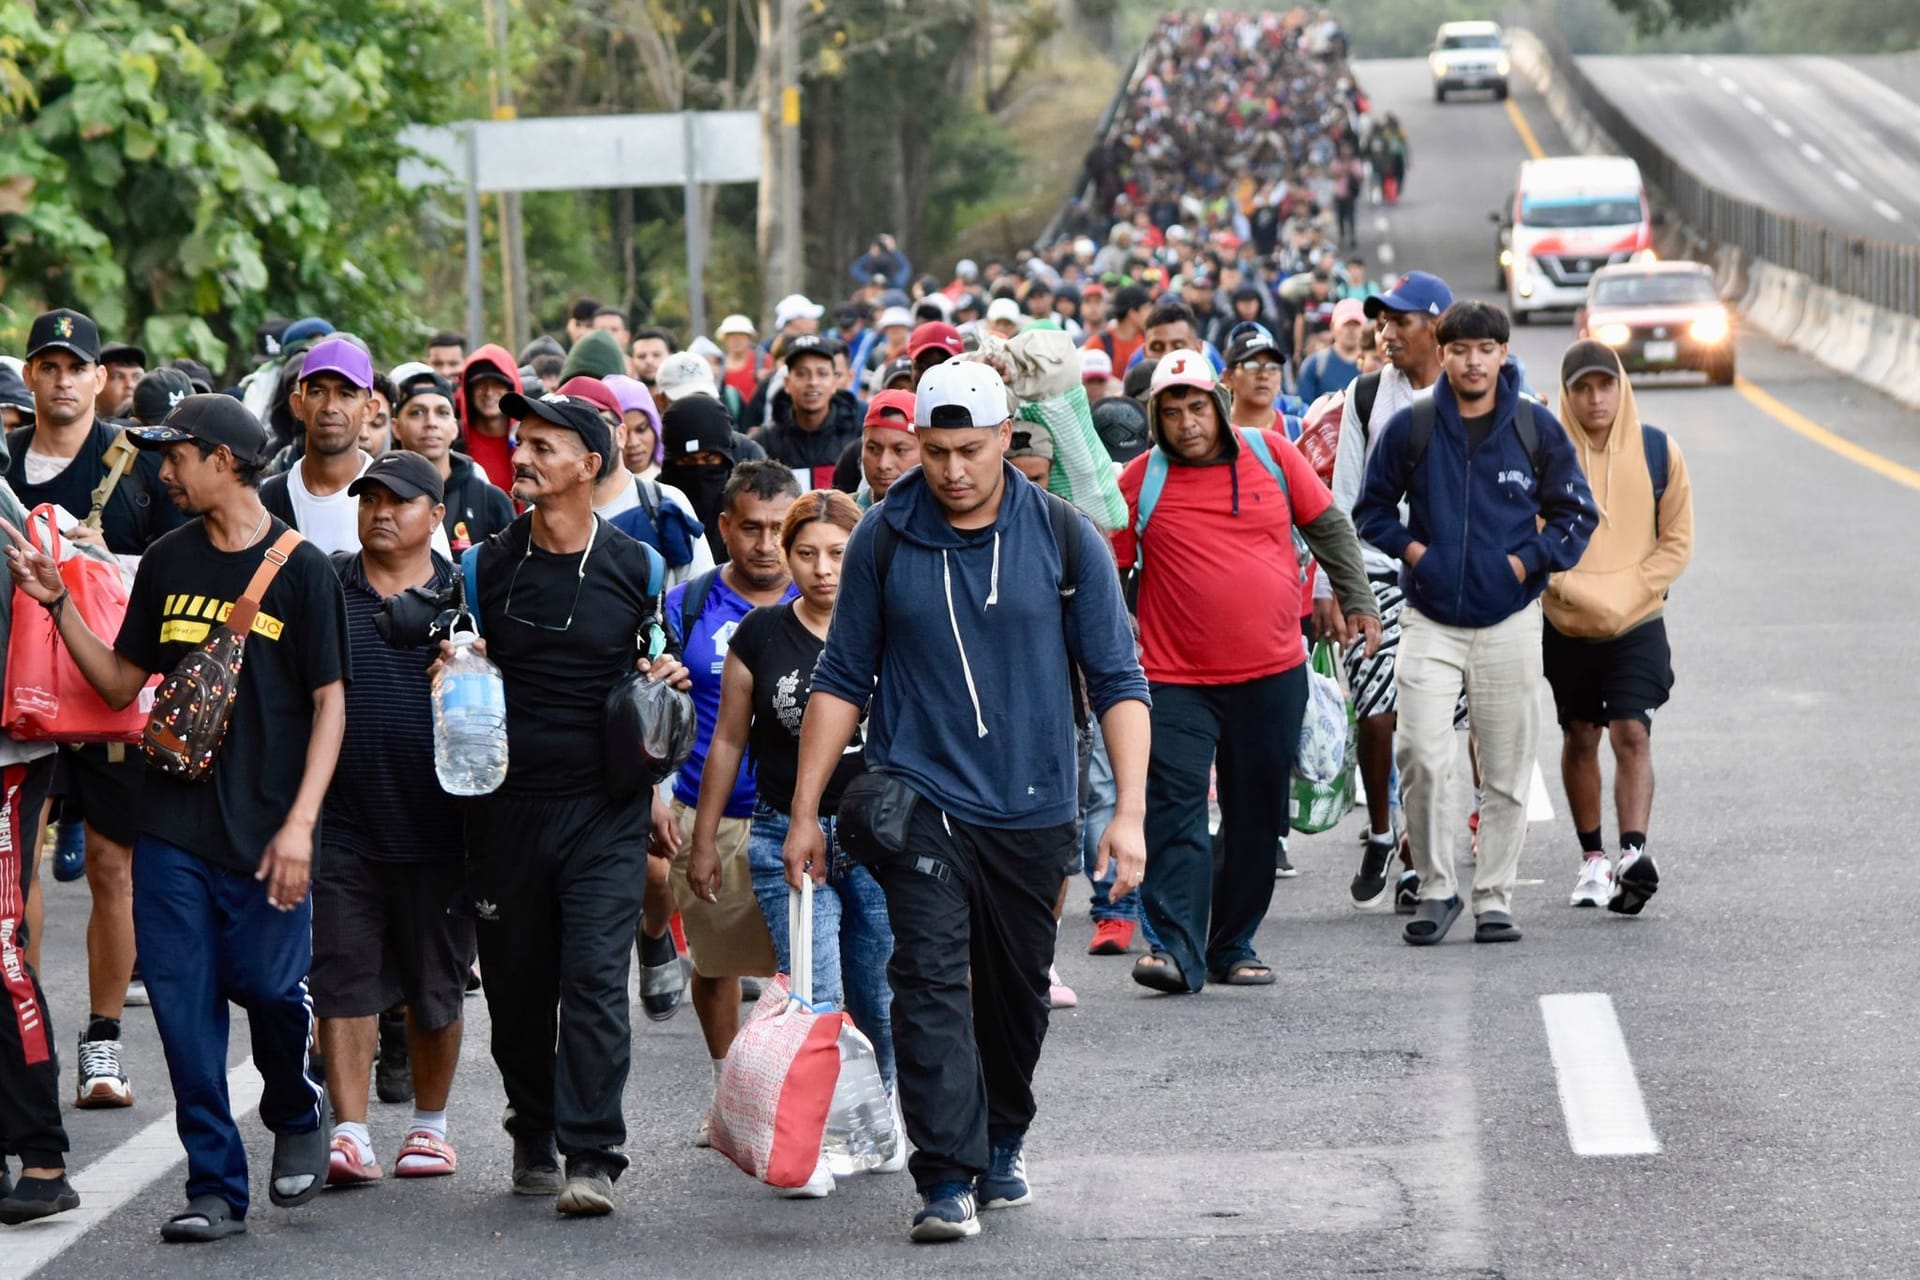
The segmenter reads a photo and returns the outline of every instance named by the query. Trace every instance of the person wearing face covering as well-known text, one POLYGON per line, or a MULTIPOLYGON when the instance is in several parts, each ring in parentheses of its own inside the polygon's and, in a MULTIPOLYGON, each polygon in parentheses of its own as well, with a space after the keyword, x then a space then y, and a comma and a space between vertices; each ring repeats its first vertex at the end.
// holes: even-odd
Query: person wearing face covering
POLYGON ((1649 737, 1655 713, 1668 699, 1674 679, 1663 613, 1667 591, 1689 564, 1694 533, 1690 480, 1677 440, 1639 419, 1634 393, 1613 349, 1591 339, 1573 343, 1563 358, 1559 412, 1599 509, 1598 525, 1575 566, 1551 576, 1543 600, 1543 663, 1563 732, 1562 772, 1583 862, 1569 904, 1637 915, 1658 887, 1659 876, 1646 845, 1654 781, 1649 737), (1610 740, 1616 761, 1615 804, 1621 831, 1618 865, 1609 865, 1602 832, 1602 797, 1599 752, 1602 737, 1610 740))
POLYGON ((704 396, 690 396, 671 405, 661 420, 664 455, 659 474, 661 483, 675 487, 688 497, 717 563, 723 563, 728 556, 718 523, 723 491, 736 462, 729 416, 719 402, 704 396))

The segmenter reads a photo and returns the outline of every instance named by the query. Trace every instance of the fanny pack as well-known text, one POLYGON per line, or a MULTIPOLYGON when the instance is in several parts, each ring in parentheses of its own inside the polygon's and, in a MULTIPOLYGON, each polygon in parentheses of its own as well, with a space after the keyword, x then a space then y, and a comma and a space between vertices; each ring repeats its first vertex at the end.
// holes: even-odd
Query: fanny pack
POLYGON ((839 803, 837 836, 840 844, 855 861, 871 866, 903 853, 906 848, 910 821, 921 797, 903 781, 889 774, 869 771, 855 778, 844 790, 839 803))
POLYGON ((156 688, 152 712, 140 742, 147 763, 164 774, 195 782, 207 778, 228 726, 244 660, 245 643, 266 591, 303 537, 289 528, 269 547, 240 599, 233 605, 225 621, 214 625, 201 645, 186 655, 156 688))

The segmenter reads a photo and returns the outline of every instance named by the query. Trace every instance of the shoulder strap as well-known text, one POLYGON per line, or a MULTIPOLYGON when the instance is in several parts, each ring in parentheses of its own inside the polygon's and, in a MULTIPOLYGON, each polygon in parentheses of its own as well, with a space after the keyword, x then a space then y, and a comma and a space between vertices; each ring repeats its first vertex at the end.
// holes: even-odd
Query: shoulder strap
MULTIPOLYGON (((1040 490, 1048 505, 1051 532, 1062 562, 1061 577, 1058 589, 1061 614, 1062 641, 1064 646, 1069 610, 1078 588, 1080 568, 1080 512, 1073 503, 1048 491, 1040 490)), ((1070 684, 1076 725, 1084 727, 1088 721, 1088 710, 1082 681, 1069 652, 1070 684)))
POLYGON ((109 468, 91 495, 91 510, 83 523, 87 528, 100 529, 105 507, 124 475, 133 463, 139 452, 123 428, 116 436, 105 452, 102 459, 109 468))
POLYGON ((1136 504, 1136 517, 1134 529, 1136 538, 1142 536, 1167 479, 1169 463, 1162 449, 1157 445, 1148 451, 1148 461, 1136 504))
POLYGON ((665 561, 663 555, 654 547, 642 540, 633 539, 643 549, 648 565, 646 588, 646 594, 650 600, 658 600, 664 590, 665 584, 665 561))
POLYGON ((330 553, 329 560, 336 574, 344 579, 347 570, 360 553, 355 551, 341 550, 330 553))
POLYGON ((694 626, 702 615, 708 598, 720 570, 717 566, 696 576, 688 582, 682 598, 679 615, 680 627, 680 642, 684 645, 688 643, 694 626))
POLYGON ((1283 494, 1290 504, 1290 489, 1284 471, 1272 454, 1261 430, 1245 430, 1234 428, 1236 435, 1252 451, 1263 466, 1279 485, 1283 494))
POLYGON ((1364 439, 1370 437, 1370 421, 1373 409, 1376 402, 1381 381, 1381 374, 1376 372, 1361 375, 1356 379, 1353 394, 1357 419, 1361 425, 1364 439))
POLYGON ((1528 458, 1531 470, 1538 474, 1540 460, 1540 442, 1537 422, 1534 412, 1534 402, 1530 396, 1522 394, 1517 407, 1515 425, 1528 458))
POLYGON ((655 488, 650 487, 652 483, 643 477, 636 476, 635 480, 640 505, 657 529, 657 520, 660 504, 660 496, 655 488))
POLYGON ((480 612, 478 574, 478 560, 482 543, 477 542, 468 546, 461 556, 461 575, 464 606, 477 634, 483 634, 480 612))
POLYGON ((1656 427, 1643 424, 1643 448, 1652 481, 1656 507, 1656 523, 1658 506, 1664 496, 1669 480, 1670 456, 1668 437, 1664 431, 1656 427))
POLYGON ((250 631, 265 594, 293 551, 304 538, 295 530, 287 529, 266 551, 241 597, 230 612, 226 624, 230 630, 244 642, 250 631))

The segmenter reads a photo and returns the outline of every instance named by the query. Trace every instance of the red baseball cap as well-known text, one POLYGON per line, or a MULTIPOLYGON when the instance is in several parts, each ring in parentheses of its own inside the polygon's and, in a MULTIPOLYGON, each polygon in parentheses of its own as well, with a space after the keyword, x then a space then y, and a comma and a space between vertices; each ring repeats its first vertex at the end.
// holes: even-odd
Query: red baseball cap
POLYGON ((915 398, 914 393, 903 390, 886 390, 877 394, 868 402, 863 427, 881 427, 912 432, 914 428, 915 398), (900 417, 888 417, 889 412, 900 417))
POLYGON ((961 354, 964 350, 964 342, 957 328, 950 324, 939 321, 928 321, 915 328, 911 334, 908 347, 909 358, 916 358, 924 351, 937 348, 951 356, 961 354))
POLYGON ((584 401, 620 419, 623 415, 620 404, 612 389, 599 379, 584 375, 579 375, 570 379, 558 389, 560 394, 584 401))

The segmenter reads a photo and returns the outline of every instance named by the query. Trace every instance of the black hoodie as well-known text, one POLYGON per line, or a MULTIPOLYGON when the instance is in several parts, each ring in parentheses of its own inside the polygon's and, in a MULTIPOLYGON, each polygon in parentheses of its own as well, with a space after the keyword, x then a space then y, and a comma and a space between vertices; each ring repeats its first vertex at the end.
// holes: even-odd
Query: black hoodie
POLYGON ((833 472, 840 455, 847 445, 862 438, 861 408, 858 401, 850 391, 836 391, 831 398, 827 417, 816 430, 804 430, 795 421, 791 396, 784 389, 773 396, 772 423, 753 431, 750 438, 765 449, 768 457, 793 469, 806 489, 833 488, 833 472))

